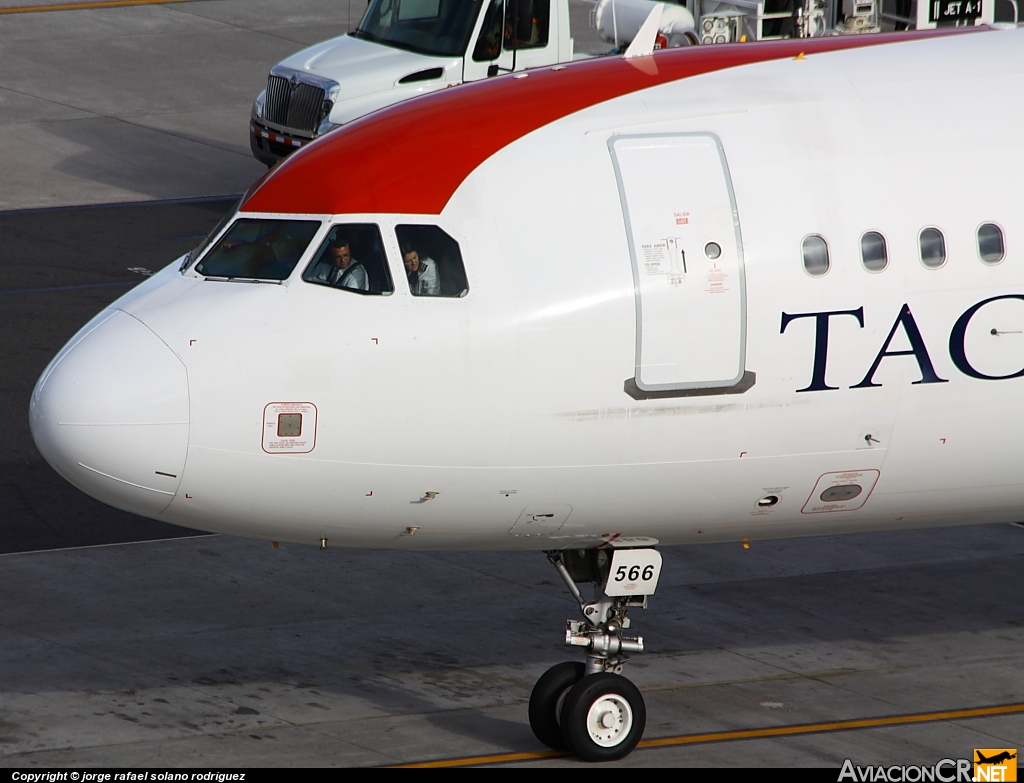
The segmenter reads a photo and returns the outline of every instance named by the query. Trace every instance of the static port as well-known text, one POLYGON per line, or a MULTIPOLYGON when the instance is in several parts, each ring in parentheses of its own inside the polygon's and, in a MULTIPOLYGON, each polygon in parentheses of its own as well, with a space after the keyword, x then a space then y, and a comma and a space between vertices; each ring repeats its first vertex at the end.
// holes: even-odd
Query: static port
POLYGON ((769 495, 762 498, 757 501, 757 506, 761 508, 766 508, 771 507, 775 505, 779 502, 780 498, 776 495, 769 495))

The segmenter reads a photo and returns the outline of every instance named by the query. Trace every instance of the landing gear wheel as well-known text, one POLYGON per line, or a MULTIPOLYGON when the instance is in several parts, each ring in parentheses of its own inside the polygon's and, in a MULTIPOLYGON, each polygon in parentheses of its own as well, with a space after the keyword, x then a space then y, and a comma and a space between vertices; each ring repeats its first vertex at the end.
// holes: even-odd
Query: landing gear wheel
POLYGON ((597 673, 583 678, 566 695, 560 715, 561 728, 565 744, 583 760, 594 762, 621 759, 634 750, 642 736, 646 721, 646 710, 643 698, 636 686, 623 677, 610 673, 597 673))
POLYGON ((569 750, 559 724, 559 715, 564 699, 572 687, 584 677, 584 665, 579 662, 564 662, 556 665, 543 674, 537 682, 532 692, 529 707, 529 718, 531 727, 537 739, 545 745, 555 750, 569 750))

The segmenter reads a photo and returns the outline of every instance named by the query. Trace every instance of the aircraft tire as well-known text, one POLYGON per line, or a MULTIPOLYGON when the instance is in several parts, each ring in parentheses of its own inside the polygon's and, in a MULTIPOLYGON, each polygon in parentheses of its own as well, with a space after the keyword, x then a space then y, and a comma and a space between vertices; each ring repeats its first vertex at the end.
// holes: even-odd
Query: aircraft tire
POLYGON ((566 745, 583 760, 594 762, 621 759, 633 751, 642 737, 646 722, 646 707, 642 696, 634 684, 620 675, 609 673, 598 673, 584 677, 566 694, 561 711, 561 728, 566 745))
POLYGON ((584 665, 580 662, 563 662, 552 667, 539 678, 532 692, 529 705, 529 718, 531 727, 537 739, 546 746, 555 750, 569 750, 564 738, 559 723, 559 712, 565 697, 570 690, 584 675, 584 665))

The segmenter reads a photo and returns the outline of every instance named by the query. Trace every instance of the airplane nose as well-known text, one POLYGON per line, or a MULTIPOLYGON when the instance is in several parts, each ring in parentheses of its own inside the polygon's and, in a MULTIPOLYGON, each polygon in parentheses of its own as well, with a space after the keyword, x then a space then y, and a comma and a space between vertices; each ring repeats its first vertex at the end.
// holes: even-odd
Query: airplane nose
POLYGON ((189 404, 187 373, 181 361, 154 332, 135 318, 119 310, 107 310, 77 335, 54 359, 37 382, 30 405, 30 425, 36 445, 49 464, 69 482, 92 497, 117 508, 150 517, 158 516, 170 503, 179 486, 188 448, 189 404))

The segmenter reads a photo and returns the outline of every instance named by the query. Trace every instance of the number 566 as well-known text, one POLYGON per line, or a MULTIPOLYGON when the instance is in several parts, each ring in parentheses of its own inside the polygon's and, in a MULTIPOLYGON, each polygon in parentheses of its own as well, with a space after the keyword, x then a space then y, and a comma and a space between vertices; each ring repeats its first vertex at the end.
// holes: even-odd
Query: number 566
POLYGON ((633 582, 640 580, 648 581, 652 578, 654 570, 653 564, 648 564, 642 568, 638 565, 634 565, 628 568, 624 565, 618 566, 613 580, 617 582, 622 582, 626 580, 633 582))

